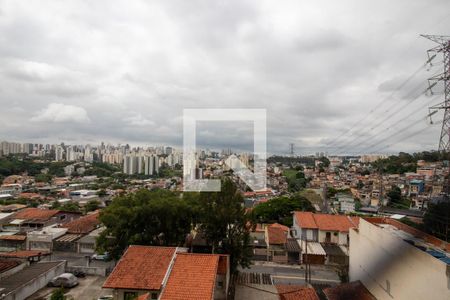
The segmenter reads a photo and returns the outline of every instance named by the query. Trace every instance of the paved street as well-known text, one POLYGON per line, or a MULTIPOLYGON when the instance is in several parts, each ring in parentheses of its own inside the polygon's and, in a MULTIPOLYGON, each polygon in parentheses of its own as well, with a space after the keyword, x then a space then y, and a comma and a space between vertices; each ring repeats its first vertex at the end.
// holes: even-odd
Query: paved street
MULTIPOLYGON (((270 274, 275 284, 304 284, 304 280, 305 276, 304 269, 299 265, 294 266, 266 263, 256 263, 258 264, 252 265, 250 269, 245 269, 241 270, 242 272, 265 273, 270 274)), ((329 267, 325 266, 311 266, 311 275, 313 283, 330 284, 336 284, 340 283, 339 277, 335 270, 329 267)))
MULTIPOLYGON (((93 276, 87 276, 84 278, 79 278, 79 285, 73 288, 66 290, 67 299, 96 299, 101 296, 106 295, 111 295, 112 291, 108 289, 103 289, 101 288, 103 284, 107 277, 93 276)), ((55 288, 51 287, 45 287, 34 294, 27 299, 30 300, 38 300, 49 299, 52 292, 55 288)))

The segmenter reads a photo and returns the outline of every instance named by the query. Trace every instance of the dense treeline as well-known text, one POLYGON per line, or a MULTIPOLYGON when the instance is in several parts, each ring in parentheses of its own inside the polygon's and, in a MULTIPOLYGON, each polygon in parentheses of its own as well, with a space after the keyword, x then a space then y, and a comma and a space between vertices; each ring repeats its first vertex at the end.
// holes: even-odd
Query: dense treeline
POLYGON ((42 170, 48 168, 48 174, 59 176, 64 176, 64 167, 71 163, 65 162, 54 162, 46 161, 38 162, 33 159, 24 156, 12 155, 9 156, 3 157, 0 158, 0 175, 4 177, 8 176, 13 175, 21 174, 26 172, 29 176, 34 176, 41 173, 42 170))
POLYGON ((414 153, 412 154, 401 152, 397 155, 392 155, 387 158, 378 160, 372 164, 373 168, 379 170, 383 170, 384 173, 393 174, 402 174, 406 172, 416 172, 417 160, 423 160, 427 162, 435 162, 449 159, 448 153, 435 151, 423 151, 425 152, 414 153))
POLYGON ((98 251, 109 251, 113 258, 119 258, 129 244, 149 245, 180 246, 185 245, 188 235, 195 229, 202 233, 208 243, 212 248, 214 253, 226 253, 231 255, 231 269, 235 271, 238 265, 245 267, 249 265, 249 259, 250 255, 248 225, 250 220, 243 207, 243 199, 233 183, 229 180, 223 180, 221 192, 186 193, 182 194, 165 190, 148 191, 144 189, 132 194, 116 197, 110 205, 100 213, 100 221, 105 225, 106 229, 98 239, 98 251))
POLYGON ((269 163, 274 163, 279 164, 290 165, 292 166, 300 164, 304 164, 308 166, 314 166, 315 157, 304 156, 300 157, 279 156, 272 156, 267 159, 268 164, 269 163))

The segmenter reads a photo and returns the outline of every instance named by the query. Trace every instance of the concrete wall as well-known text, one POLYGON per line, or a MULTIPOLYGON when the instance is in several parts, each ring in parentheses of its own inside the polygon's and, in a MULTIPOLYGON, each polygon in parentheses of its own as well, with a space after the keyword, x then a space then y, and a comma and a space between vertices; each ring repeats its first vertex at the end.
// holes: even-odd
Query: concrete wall
POLYGON ((378 300, 427 299, 450 299, 450 269, 446 264, 423 251, 405 242, 400 238, 385 230, 360 218, 359 230, 351 229, 349 254, 350 258, 350 268, 349 273, 350 281, 360 280, 378 300))
POLYGON ((75 271, 81 271, 88 275, 103 276, 104 278, 107 274, 107 269, 103 267, 95 267, 77 266, 70 266, 66 267, 66 272, 72 273, 75 271))
POLYGON ((214 294, 213 296, 214 300, 219 300, 226 299, 227 283, 227 279, 226 275, 220 274, 218 274, 216 278, 216 280, 214 290, 214 294), (222 288, 219 284, 220 281, 222 284, 222 288))
POLYGON ((16 291, 10 294, 1 300, 14 300, 25 299, 46 286, 49 281, 60 274, 64 273, 65 267, 65 262, 61 262, 60 264, 51 269, 45 273, 40 275, 24 285, 16 291))

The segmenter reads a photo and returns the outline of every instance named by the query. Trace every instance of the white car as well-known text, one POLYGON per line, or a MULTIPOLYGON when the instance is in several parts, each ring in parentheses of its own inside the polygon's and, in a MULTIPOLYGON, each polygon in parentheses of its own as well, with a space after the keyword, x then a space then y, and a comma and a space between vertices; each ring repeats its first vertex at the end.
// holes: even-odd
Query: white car
POLYGON ((78 285, 78 280, 76 276, 71 273, 64 273, 60 275, 53 278, 48 284, 48 286, 53 287, 59 287, 70 288, 75 286, 78 285))
POLYGON ((109 256, 108 252, 103 253, 105 254, 97 254, 97 253, 92 256, 92 259, 95 260, 100 260, 104 261, 108 260, 109 256))

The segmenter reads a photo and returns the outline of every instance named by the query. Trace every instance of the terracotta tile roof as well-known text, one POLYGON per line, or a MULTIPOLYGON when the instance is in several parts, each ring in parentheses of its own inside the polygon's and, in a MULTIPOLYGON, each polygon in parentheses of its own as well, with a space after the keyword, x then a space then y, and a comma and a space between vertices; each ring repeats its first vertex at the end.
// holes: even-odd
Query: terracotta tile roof
POLYGON ((319 298, 317 294, 313 288, 305 286, 291 285, 276 285, 276 288, 279 294, 280 300, 319 300, 319 298))
POLYGON ((353 223, 353 222, 349 216, 341 215, 316 214, 315 213, 314 217, 317 224, 320 230, 338 231, 343 232, 348 232, 350 228, 356 227, 357 225, 353 223))
POLYGON ((33 220, 48 220, 50 219, 54 216, 60 212, 57 210, 51 210, 35 208, 27 208, 17 212, 16 214, 12 216, 14 219, 33 220))
POLYGON ((267 232, 268 236, 269 244, 285 244, 287 241, 287 237, 289 229, 289 228, 283 225, 276 223, 268 226, 267 227, 267 232))
POLYGON ((125 289, 159 290, 176 249, 175 247, 157 247, 130 245, 112 272, 107 279, 103 286, 104 288, 125 289))
POLYGON ((27 258, 40 256, 45 256, 50 254, 49 252, 36 250, 18 250, 20 251, 6 252, 0 252, 0 257, 4 257, 21 258, 27 258))
POLYGON ((160 299, 181 300, 189 299, 194 300, 211 300, 213 297, 215 282, 219 260, 219 255, 179 253, 177 256, 165 288, 164 289, 160 299))
POLYGON ((15 267, 19 265, 20 263, 20 261, 5 259, 0 259, 0 273, 2 273, 15 267))
POLYGON ((302 228, 315 229, 319 228, 318 227, 314 219, 313 214, 312 212, 304 212, 296 211, 295 213, 296 223, 302 228))
POLYGON ((73 234, 81 233, 85 234, 90 232, 94 230, 100 223, 99 218, 98 220, 99 215, 99 211, 94 213, 90 214, 74 220, 69 222, 62 226, 64 228, 68 228, 68 233, 75 233, 73 234))
POLYGON ((356 282, 344 283, 334 287, 325 288, 323 291, 328 300, 377 300, 366 288, 360 281, 354 281, 356 282))
POLYGON ((359 217, 352 217, 343 215, 320 214, 308 212, 295 212, 296 221, 299 226, 303 228, 324 230, 325 231, 333 231, 348 232, 350 228, 358 227, 359 221, 359 217))

